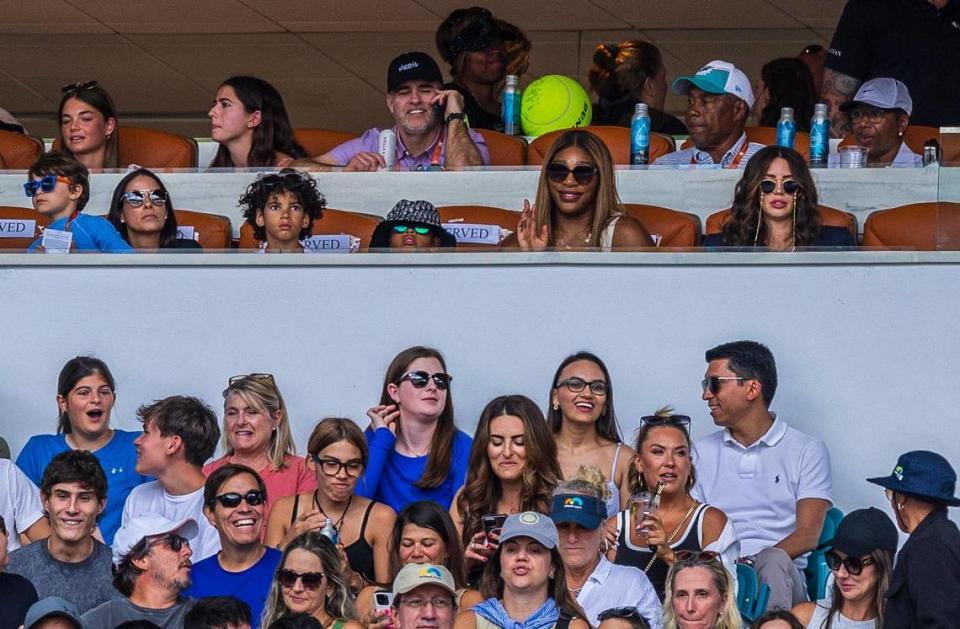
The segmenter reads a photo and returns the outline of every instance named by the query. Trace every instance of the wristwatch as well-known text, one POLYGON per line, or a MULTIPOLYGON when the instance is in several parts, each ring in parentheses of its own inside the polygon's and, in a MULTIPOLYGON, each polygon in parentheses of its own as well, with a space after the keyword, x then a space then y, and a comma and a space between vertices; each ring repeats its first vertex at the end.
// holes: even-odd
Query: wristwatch
POLYGON ((449 125, 450 121, 457 120, 464 121, 465 123, 466 118, 466 114, 462 112, 458 113, 451 113, 446 116, 445 121, 445 125, 449 125))

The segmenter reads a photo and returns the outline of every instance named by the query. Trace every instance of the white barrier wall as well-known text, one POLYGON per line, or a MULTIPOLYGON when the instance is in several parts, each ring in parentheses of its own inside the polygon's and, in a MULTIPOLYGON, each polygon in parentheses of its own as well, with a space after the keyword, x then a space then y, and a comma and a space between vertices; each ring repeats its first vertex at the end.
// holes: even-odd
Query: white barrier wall
POLYGON ((889 473, 900 451, 923 448, 938 450, 960 469, 960 338, 954 325, 960 308, 960 254, 862 253, 838 254, 454 254, 278 256, 225 255, 53 256, 0 255, 0 383, 0 430, 16 454, 30 435, 56 429, 56 374, 70 356, 91 353, 107 361, 119 382, 114 426, 137 430, 136 406, 174 393, 200 396, 222 414, 221 391, 232 374, 274 372, 288 404, 300 452, 316 419, 328 415, 347 415, 365 424, 364 411, 377 401, 384 371, 393 354, 414 343, 439 347, 447 356, 459 426, 471 434, 483 405, 497 394, 524 393, 545 407, 550 379, 561 358, 582 348, 597 352, 612 371, 621 428, 632 435, 639 417, 666 403, 692 416, 695 436, 714 429, 699 392, 706 348, 735 339, 757 339, 769 345, 778 360, 780 384, 773 407, 784 420, 827 441, 832 455, 836 502, 844 511, 868 504, 886 508, 881 491, 862 479, 889 473))

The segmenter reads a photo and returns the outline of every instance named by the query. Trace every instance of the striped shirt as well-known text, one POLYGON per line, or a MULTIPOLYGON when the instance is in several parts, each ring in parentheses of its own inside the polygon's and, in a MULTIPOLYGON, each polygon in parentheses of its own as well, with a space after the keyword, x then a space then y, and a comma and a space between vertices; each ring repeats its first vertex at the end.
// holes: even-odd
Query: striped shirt
MULTIPOLYGON (((670 153, 660 157, 655 163, 658 166, 689 166, 694 164, 698 166, 717 166, 710 154, 695 147, 691 147, 670 153)), ((739 152, 746 141, 746 135, 741 133, 741 136, 723 156, 719 164, 720 168, 729 168, 744 167, 751 157, 759 150, 765 145, 751 142, 747 144, 747 149, 740 159, 737 159, 739 152)))

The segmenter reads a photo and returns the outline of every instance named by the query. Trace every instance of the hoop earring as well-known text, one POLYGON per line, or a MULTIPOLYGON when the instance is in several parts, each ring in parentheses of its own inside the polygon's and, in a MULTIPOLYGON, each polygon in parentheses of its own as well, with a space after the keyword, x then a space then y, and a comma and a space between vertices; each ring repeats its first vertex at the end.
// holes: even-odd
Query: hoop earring
POLYGON ((759 233, 762 220, 763 208, 763 204, 764 194, 761 190, 760 195, 758 209, 757 226, 755 234, 754 243, 753 242, 755 248, 758 243, 759 233))
POLYGON ((552 406, 552 408, 554 411, 558 411, 559 409, 559 404, 556 402, 554 402, 552 406))
POLYGON ((795 249, 796 245, 796 228, 797 214, 798 192, 795 192, 793 196, 793 204, 792 217, 793 221, 792 236, 793 240, 792 249, 795 249))

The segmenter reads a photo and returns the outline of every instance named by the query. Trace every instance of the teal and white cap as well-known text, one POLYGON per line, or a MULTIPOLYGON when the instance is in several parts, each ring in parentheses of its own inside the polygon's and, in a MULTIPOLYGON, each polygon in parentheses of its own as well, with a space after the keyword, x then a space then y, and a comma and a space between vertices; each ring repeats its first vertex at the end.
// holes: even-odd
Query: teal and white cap
POLYGON ((731 63, 720 60, 713 60, 700 69, 696 74, 688 76, 680 76, 672 83, 672 91, 679 95, 687 95, 692 87, 696 87, 708 93, 717 94, 728 94, 736 97, 746 102, 751 108, 754 102, 754 97, 749 79, 743 72, 731 63))

